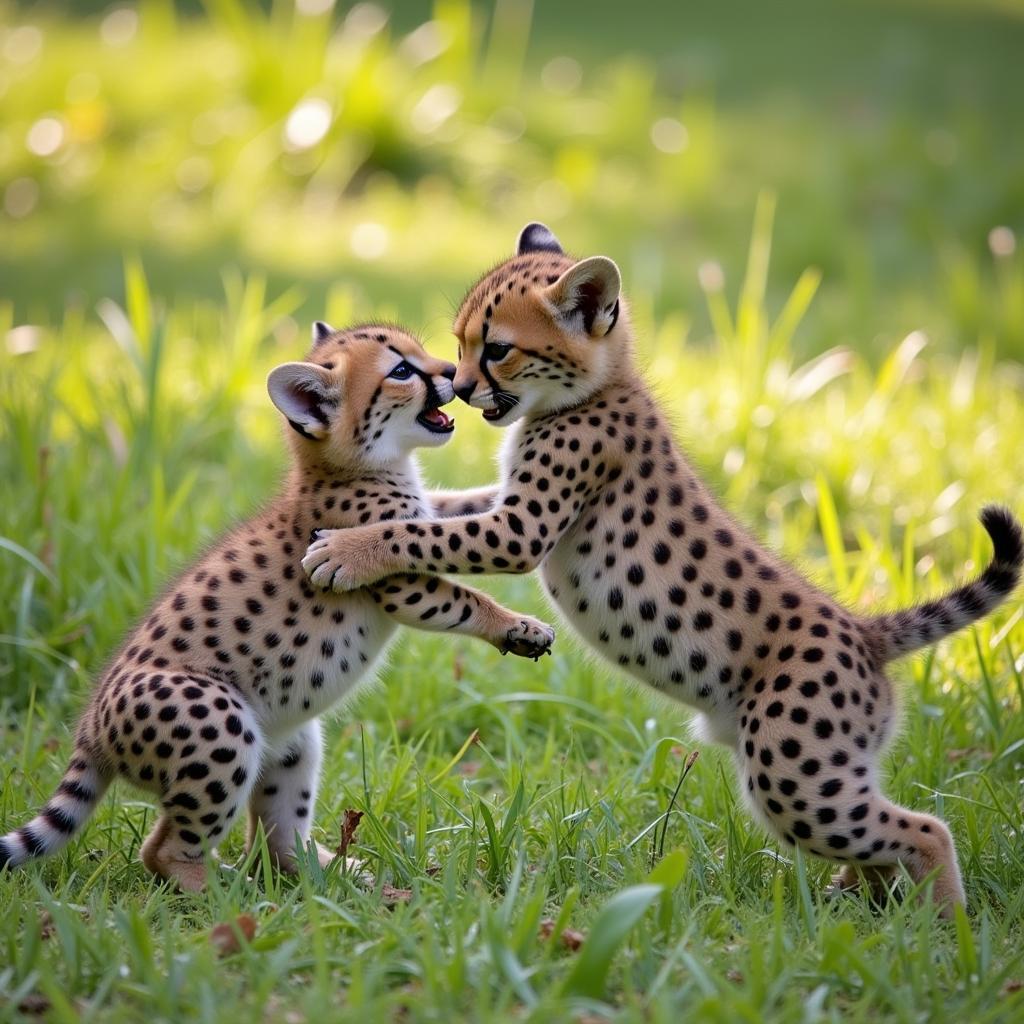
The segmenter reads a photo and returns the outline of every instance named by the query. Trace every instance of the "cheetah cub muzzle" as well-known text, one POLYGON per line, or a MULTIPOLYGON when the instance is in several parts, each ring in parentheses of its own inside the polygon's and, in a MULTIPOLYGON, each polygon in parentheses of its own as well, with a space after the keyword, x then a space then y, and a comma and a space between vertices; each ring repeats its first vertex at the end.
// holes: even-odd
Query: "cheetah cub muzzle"
MULTIPOLYGON (((206 882, 205 852, 215 849, 243 807, 248 809, 250 845, 260 822, 281 868, 294 871, 297 844, 308 844, 321 758, 320 716, 366 679, 399 623, 423 630, 477 636, 504 652, 535 658, 549 651, 555 633, 543 623, 500 607, 485 594, 431 575, 401 574, 343 596, 315 591, 300 571, 299 558, 314 527, 346 528, 374 522, 421 521, 433 532, 435 515, 467 514, 488 507, 494 492, 460 495, 424 493, 411 451, 447 442, 455 425, 440 408, 452 399, 455 367, 430 357, 412 336, 394 327, 367 325, 337 332, 318 322, 308 360, 278 366, 267 380, 270 397, 288 422, 293 460, 283 493, 254 518, 231 531, 165 592, 101 676, 78 726, 72 760, 55 794, 32 821, 0 839, 0 870, 60 849, 83 824, 112 780, 119 777, 156 795, 163 813, 141 849, 146 868, 190 891, 206 882)), ((325 865, 334 854, 318 846, 318 858, 325 865)))
MULTIPOLYGON (((847 610, 762 546, 722 509, 675 442, 668 422, 633 363, 633 334, 616 264, 602 256, 574 261, 545 226, 531 223, 521 234, 515 255, 482 278, 470 291, 454 321, 461 352, 454 390, 495 426, 511 426, 503 449, 501 486, 493 509, 446 519, 427 546, 378 525, 318 535, 302 564, 315 584, 341 592, 393 572, 524 573, 539 567, 546 591, 582 640, 617 668, 697 710, 701 735, 733 749, 744 793, 757 818, 784 843, 844 864, 837 884, 856 885, 862 872, 876 886, 902 864, 916 882, 933 879, 933 895, 945 912, 965 897, 948 827, 934 817, 897 807, 884 796, 877 769, 881 751, 896 727, 893 688, 885 673, 886 662, 965 627, 1004 601, 1018 583, 1024 549, 1020 525, 1007 511, 989 506, 980 517, 995 546, 992 562, 979 577, 935 601, 893 614, 868 616, 847 610)), ((405 528, 431 530, 426 521, 405 528)))

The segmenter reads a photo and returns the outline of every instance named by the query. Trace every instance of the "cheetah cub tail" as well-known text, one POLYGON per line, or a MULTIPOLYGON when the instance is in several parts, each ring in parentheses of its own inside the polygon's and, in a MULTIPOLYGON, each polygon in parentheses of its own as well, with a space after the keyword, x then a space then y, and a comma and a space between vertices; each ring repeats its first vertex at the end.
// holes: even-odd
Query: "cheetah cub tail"
POLYGON ((59 785, 51 798, 30 822, 0 838, 0 870, 16 867, 29 860, 49 855, 61 849, 85 823, 108 787, 109 781, 101 772, 93 757, 83 747, 78 747, 59 785))
POLYGON ((942 598, 904 610, 864 620, 873 640, 876 654, 885 662, 935 642, 983 617, 1004 601, 1019 583, 1024 562, 1024 532, 1019 521, 1005 507, 990 505, 981 509, 980 520, 992 540, 994 551, 992 560, 979 577, 954 589, 942 598))

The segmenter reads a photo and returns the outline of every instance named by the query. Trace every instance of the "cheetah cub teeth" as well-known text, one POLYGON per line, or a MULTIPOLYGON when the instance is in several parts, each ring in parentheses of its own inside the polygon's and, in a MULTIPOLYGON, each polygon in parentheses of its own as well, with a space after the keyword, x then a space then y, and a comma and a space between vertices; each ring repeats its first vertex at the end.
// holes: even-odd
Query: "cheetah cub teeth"
POLYGON ((892 614, 866 615, 846 609, 763 546, 722 508, 676 443, 668 420, 633 362, 633 327, 615 263, 602 255, 574 261, 545 226, 531 223, 521 233, 514 255, 476 282, 454 320, 461 351, 454 391, 493 425, 510 428, 503 448, 501 481, 493 504, 483 511, 465 511, 440 523, 412 522, 401 535, 380 524, 321 533, 304 565, 316 584, 349 589, 394 572, 523 573, 539 568, 547 593, 584 641, 619 670, 696 709, 702 735, 732 748, 747 803, 764 826, 783 843, 841 863, 845 884, 859 877, 856 867, 881 878, 902 864, 918 883, 932 879, 934 897, 946 913, 964 897, 953 841, 946 825, 933 816, 900 808, 885 798, 878 760, 897 723, 894 696, 885 663, 968 625, 1004 602, 1018 583, 1024 552, 1020 524, 1006 509, 987 507, 980 518, 995 547, 992 562, 980 575, 935 601, 892 614))
MULTIPOLYGON (((287 425, 293 461, 283 492, 254 518, 234 528, 159 598, 102 675, 77 729, 73 758, 56 792, 33 820, 0 839, 0 870, 58 850, 81 828, 111 782, 117 778, 155 794, 163 813, 140 850, 148 870, 192 892, 206 885, 209 857, 244 808, 248 814, 250 847, 261 828, 281 869, 296 871, 296 842, 308 848, 321 764, 320 716, 366 680, 400 623, 421 630, 476 636, 503 652, 534 659, 549 651, 555 632, 543 623, 504 608, 483 593, 430 574, 402 573, 350 594, 319 593, 305 578, 298 563, 304 542, 323 526, 340 531, 379 521, 389 536, 411 536, 402 520, 423 520, 433 529, 436 517, 485 511, 496 497, 494 488, 462 493, 425 493, 411 452, 417 447, 442 445, 450 438, 454 422, 439 408, 453 399, 454 366, 430 357, 413 336, 398 328, 371 324, 338 331, 318 322, 307 361, 284 364, 269 374, 268 391, 287 425)), ((318 843, 315 856, 325 867, 336 855, 318 843)))

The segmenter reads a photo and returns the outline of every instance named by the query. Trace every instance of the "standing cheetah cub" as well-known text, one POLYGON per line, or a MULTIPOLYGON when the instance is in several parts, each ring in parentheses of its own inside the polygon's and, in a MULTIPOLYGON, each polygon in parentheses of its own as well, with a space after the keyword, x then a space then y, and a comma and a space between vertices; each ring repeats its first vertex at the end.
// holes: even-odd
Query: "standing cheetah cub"
POLYGON ((631 327, 616 265, 604 256, 572 261, 544 225, 531 224, 520 235, 516 255, 478 281, 460 308, 453 327, 461 346, 455 392, 495 425, 514 424, 502 452, 503 481, 492 510, 452 517, 438 527, 426 521, 319 534, 302 563, 315 584, 341 592, 393 572, 527 572, 539 566, 549 595, 585 642, 622 670, 698 710, 702 734, 733 749, 748 801, 761 821, 786 843, 845 864, 837 884, 855 885, 858 867, 867 868, 875 885, 901 863, 918 882, 936 872, 933 894, 945 911, 965 899, 951 835, 941 820, 895 806, 883 794, 878 773, 879 754, 895 728, 894 697, 884 666, 888 661, 964 627, 996 607, 1017 585, 1024 556, 1021 527, 1007 511, 989 506, 981 515, 996 552, 982 575, 938 600, 890 615, 864 616, 845 609, 751 537, 720 506, 675 443, 668 423, 633 364, 631 327))
MULTIPOLYGON (((309 837, 321 756, 320 716, 366 678, 398 625, 477 636, 504 651, 534 658, 548 651, 555 633, 537 620, 506 610, 481 593, 433 576, 405 574, 344 596, 315 592, 299 570, 299 557, 312 529, 416 518, 488 507, 486 493, 478 498, 424 494, 411 450, 446 443, 455 425, 439 408, 453 398, 454 366, 431 358, 414 338, 397 328, 368 325, 337 332, 318 322, 308 362, 279 365, 267 380, 270 397, 289 422, 293 462, 284 490, 263 512, 230 532, 167 590, 103 674, 77 729, 74 756, 55 794, 32 821, 0 839, 0 869, 59 850, 82 825, 116 776, 157 794, 163 813, 141 850, 146 868, 190 891, 205 885, 204 848, 215 848, 243 806, 248 806, 250 845, 258 822, 263 824, 272 853, 285 870, 294 870, 296 834, 304 845, 309 837)), ((318 847, 321 864, 334 855, 318 847)))

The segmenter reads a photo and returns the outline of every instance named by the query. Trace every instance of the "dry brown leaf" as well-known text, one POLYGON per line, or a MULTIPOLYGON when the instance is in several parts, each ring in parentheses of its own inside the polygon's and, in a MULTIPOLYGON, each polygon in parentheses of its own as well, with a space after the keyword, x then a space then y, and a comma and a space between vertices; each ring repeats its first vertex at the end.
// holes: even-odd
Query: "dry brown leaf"
POLYGON ((215 925, 210 934, 210 941, 220 958, 233 955, 241 951, 244 945, 250 944, 256 934, 257 922, 251 915, 242 914, 232 923, 222 923, 215 925), (240 936, 244 939, 244 944, 241 940, 240 936))
MULTIPOLYGON (((574 929, 566 927, 561 933, 559 937, 561 944, 569 950, 576 951, 582 946, 586 938, 585 934, 574 929)), ((544 939, 549 939, 554 931, 555 923, 553 919, 545 918, 539 924, 539 936, 544 939)))
POLYGON ((393 907, 400 903, 407 903, 412 900, 413 890, 397 888, 385 883, 382 889, 382 898, 385 905, 389 907, 393 907))
POLYGON ((339 842, 336 851, 339 856, 345 857, 350 846, 354 840, 356 832, 364 812, 348 808, 344 812, 339 842))

